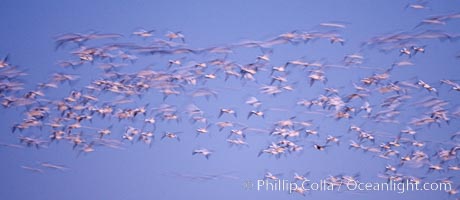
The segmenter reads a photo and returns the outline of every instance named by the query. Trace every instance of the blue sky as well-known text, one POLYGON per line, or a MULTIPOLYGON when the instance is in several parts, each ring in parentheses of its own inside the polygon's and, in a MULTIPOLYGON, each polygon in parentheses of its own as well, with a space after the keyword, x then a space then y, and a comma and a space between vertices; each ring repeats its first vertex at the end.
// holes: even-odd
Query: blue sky
MULTIPOLYGON (((404 115, 399 126, 372 123, 362 119, 336 121, 327 117, 304 113, 295 104, 300 98, 312 99, 322 92, 324 85, 318 83, 309 88, 305 75, 293 73, 290 82, 297 82, 296 91, 275 97, 259 94, 259 85, 251 82, 243 86, 239 80, 231 79, 225 83, 222 79, 207 81, 205 85, 219 91, 218 99, 169 97, 165 103, 177 105, 182 110, 191 102, 203 109, 212 122, 234 119, 229 115, 217 120, 219 107, 228 106, 237 109, 239 122, 253 128, 270 129, 273 122, 295 116, 303 120, 311 119, 323 134, 344 135, 341 146, 332 148, 325 152, 314 151, 309 140, 300 140, 305 149, 302 153, 280 158, 265 156, 257 157, 258 152, 275 140, 266 134, 249 133, 247 139, 249 147, 231 147, 226 143, 227 133, 219 132, 216 126, 211 126, 211 136, 195 136, 196 125, 190 124, 185 117, 180 124, 163 122, 157 125, 157 135, 151 148, 140 143, 124 143, 123 149, 97 148, 95 153, 78 156, 67 142, 53 143, 46 149, 0 147, 0 157, 4 160, 0 168, 0 199, 233 199, 304 199, 302 195, 291 195, 281 192, 246 191, 243 187, 244 181, 262 179, 266 170, 283 174, 283 178, 290 179, 293 172, 311 172, 311 180, 319 180, 330 175, 360 173, 360 178, 369 181, 384 181, 377 178, 388 161, 358 151, 348 150, 349 139, 354 138, 346 133, 350 123, 365 124, 365 129, 393 134, 421 112, 407 105, 401 109, 404 115), (282 111, 268 111, 265 119, 245 118, 252 108, 243 102, 250 96, 258 96, 266 109, 277 109, 282 111), (40 162, 50 162, 64 165, 69 168, 64 172, 47 170, 42 175, 25 170, 19 166, 33 166, 40 162), (215 174, 230 174, 232 178, 204 181, 189 180, 176 174, 195 176, 215 174), (207 147, 215 151, 209 160, 191 155, 192 149, 207 147), (181 141, 160 141, 162 131, 180 131, 181 141)), ((363 66, 387 69, 394 61, 404 60, 397 50, 384 54, 373 48, 362 48, 361 44, 375 36, 403 31, 412 32, 434 29, 459 34, 460 20, 453 19, 443 26, 425 26, 413 29, 420 21, 430 16, 459 12, 460 2, 443 0, 427 2, 428 9, 417 10, 404 8, 413 1, 238 1, 61 1, 14 1, 6 0, 0 8, 3 29, 0 33, 0 56, 9 55, 9 62, 26 71, 28 75, 22 78, 26 89, 34 88, 36 83, 45 82, 55 71, 76 74, 83 78, 72 87, 81 88, 88 81, 98 78, 101 71, 87 64, 74 70, 60 68, 57 61, 69 59, 70 46, 55 51, 54 37, 64 33, 87 33, 93 31, 104 33, 116 33, 124 35, 119 41, 134 41, 138 43, 149 43, 129 34, 141 28, 155 29, 155 37, 161 37, 169 31, 183 31, 188 47, 201 48, 238 42, 244 40, 265 40, 293 30, 312 31, 328 31, 318 26, 322 22, 339 22, 348 26, 339 33, 347 40, 343 46, 319 40, 303 45, 282 45, 274 47, 270 67, 282 65, 287 61, 302 58, 309 60, 324 60, 328 63, 340 63, 345 55, 359 53, 365 57, 363 66)), ((395 70, 391 77, 397 80, 423 79, 439 88, 439 79, 458 80, 460 60, 454 57, 460 53, 458 43, 434 40, 423 40, 416 43, 426 45, 427 53, 410 58, 417 66, 395 70)), ((415 192, 402 195, 389 192, 344 193, 330 192, 314 192, 306 198, 337 199, 449 199, 445 192, 415 192)), ((450 134, 459 130, 458 122, 454 118, 449 126, 422 128, 421 140, 431 144, 425 151, 432 155, 445 144, 430 141, 449 141, 450 134)), ((11 127, 23 119, 24 107, 1 109, 0 143, 18 144, 17 133, 11 133, 11 127)), ((327 70, 328 78, 327 86, 341 88, 345 93, 353 91, 351 83, 371 75, 373 71, 359 70, 353 71, 327 70)), ((153 64, 155 69, 163 69, 168 59, 182 56, 145 56, 124 71, 137 71, 153 64)), ((141 126, 140 120, 120 122, 114 120, 94 120, 92 127, 106 127, 114 123, 113 138, 120 138, 126 125, 141 126)), ((261 53, 258 49, 238 49, 228 58, 241 63, 253 62, 261 53)), ((149 103, 151 107, 157 107, 162 103, 162 96, 152 91, 135 100, 135 107, 149 103)), ((433 173, 427 174, 425 169, 402 171, 428 177, 431 181, 452 175, 457 182, 458 172, 433 173)), ((458 104, 458 93, 441 88, 440 97, 451 103, 449 108, 454 109, 458 104)), ((62 98, 70 93, 69 85, 65 85, 46 94, 50 98, 62 98)), ((32 129, 25 132, 45 138, 49 135, 46 130, 32 129)), ((417 100, 431 94, 421 91, 411 95, 417 100)), ((269 83, 268 76, 259 76, 260 83, 269 83)), ((198 59, 209 59, 199 54, 198 59)), ((101 99, 111 100, 107 95, 101 99)), ((383 100, 373 96, 374 101, 383 100)))

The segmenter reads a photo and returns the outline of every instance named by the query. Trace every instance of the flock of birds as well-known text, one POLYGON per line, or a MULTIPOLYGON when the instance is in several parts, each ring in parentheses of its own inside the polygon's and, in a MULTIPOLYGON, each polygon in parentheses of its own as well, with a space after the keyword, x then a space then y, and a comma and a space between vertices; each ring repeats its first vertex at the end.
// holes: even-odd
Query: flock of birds
MULTIPOLYGON (((460 115, 457 99, 460 91, 460 81, 451 79, 425 80, 417 78, 398 79, 393 77, 401 70, 411 70, 415 76, 420 69, 412 58, 422 56, 430 51, 427 42, 454 42, 460 35, 434 29, 460 17, 457 13, 426 18, 411 31, 378 36, 363 42, 361 52, 344 55, 342 61, 334 63, 324 59, 308 60, 303 57, 276 63, 272 61, 277 46, 311 45, 325 41, 334 49, 349 44, 340 32, 348 27, 343 23, 323 23, 319 25, 321 31, 292 31, 261 41, 250 40, 206 48, 190 48, 183 32, 169 32, 164 35, 153 30, 140 29, 130 35, 91 33, 86 34, 72 33, 55 37, 56 50, 69 49, 69 59, 58 63, 62 72, 52 74, 46 82, 32 86, 22 80, 27 73, 6 56, 0 61, 0 99, 3 109, 17 109, 23 112, 23 120, 13 125, 11 130, 18 139, 18 144, 2 143, 3 147, 20 148, 27 147, 39 149, 55 144, 68 145, 80 155, 94 152, 99 148, 120 148, 127 143, 138 143, 151 146, 154 140, 172 140, 180 143, 183 134, 205 135, 220 133, 227 134, 226 141, 232 146, 242 146, 260 149, 258 156, 278 159, 305 151, 332 151, 340 145, 346 145, 352 151, 363 152, 388 161, 378 176, 386 180, 420 182, 432 176, 445 175, 439 182, 453 183, 452 177, 447 175, 460 172, 460 165, 457 154, 460 150, 460 131, 451 133, 446 131, 452 124, 456 124, 460 115), (255 87, 260 91, 238 101, 239 105, 224 106, 215 111, 192 102, 198 98, 216 106, 222 93, 222 82, 240 92, 255 87), (376 50, 396 56, 393 65, 381 68, 365 67, 366 59, 363 52, 376 50), (348 124, 341 134, 329 134, 316 124, 325 119, 348 124), (334 77, 327 75, 339 70, 345 77, 354 73, 368 74, 346 85, 334 86, 334 77), (241 49, 248 49, 260 52, 250 62, 242 62, 231 59, 232 54, 241 49), (265 106, 269 100, 277 101, 285 96, 294 96, 298 101, 287 109, 265 106), (265 146, 252 146, 246 139, 255 133, 266 134, 270 142, 265 146), (169 123, 188 123, 197 129, 176 131, 157 127, 169 123), (136 68, 139 59, 148 59, 154 57, 160 60, 169 59, 162 63, 136 68), (78 72, 86 70, 99 73, 85 84, 78 72), (404 169, 419 168, 426 170, 425 177, 400 172, 404 169), (292 113, 292 117, 271 122, 266 118, 275 119, 278 112, 292 113), (424 139, 431 134, 443 134, 447 139, 443 141, 424 139), (259 120, 263 127, 249 127, 246 123, 251 120, 259 120), (189 100, 187 105, 175 105, 178 99, 189 100), (376 130, 375 125, 384 125, 389 131, 376 130), (104 127, 94 127, 93 121, 108 125, 104 127)), ((25 166, 21 168, 42 173, 44 168, 67 170, 63 165, 38 162, 39 167, 25 166)), ((191 154, 209 159, 220 155, 208 147, 192 149, 191 154)), ((331 184, 357 179, 358 176, 341 175, 328 177, 331 184)), ((460 190, 454 186, 447 194, 457 197, 460 190)), ((268 171, 263 178, 275 180, 280 178, 268 171)), ((307 176, 294 174, 295 180, 307 180, 307 176)), ((409 8, 424 9, 424 5, 413 4, 409 8)), ((303 195, 307 192, 299 188, 296 192, 303 195)))

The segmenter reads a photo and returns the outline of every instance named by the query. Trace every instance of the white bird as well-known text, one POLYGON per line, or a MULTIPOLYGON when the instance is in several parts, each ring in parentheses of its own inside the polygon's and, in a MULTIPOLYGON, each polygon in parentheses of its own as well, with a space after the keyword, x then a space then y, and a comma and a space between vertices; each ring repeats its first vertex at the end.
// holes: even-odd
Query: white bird
POLYGON ((200 154, 204 156, 205 156, 206 159, 209 159, 210 156, 213 152, 210 150, 203 148, 201 149, 197 149, 192 152, 192 155, 200 154))

